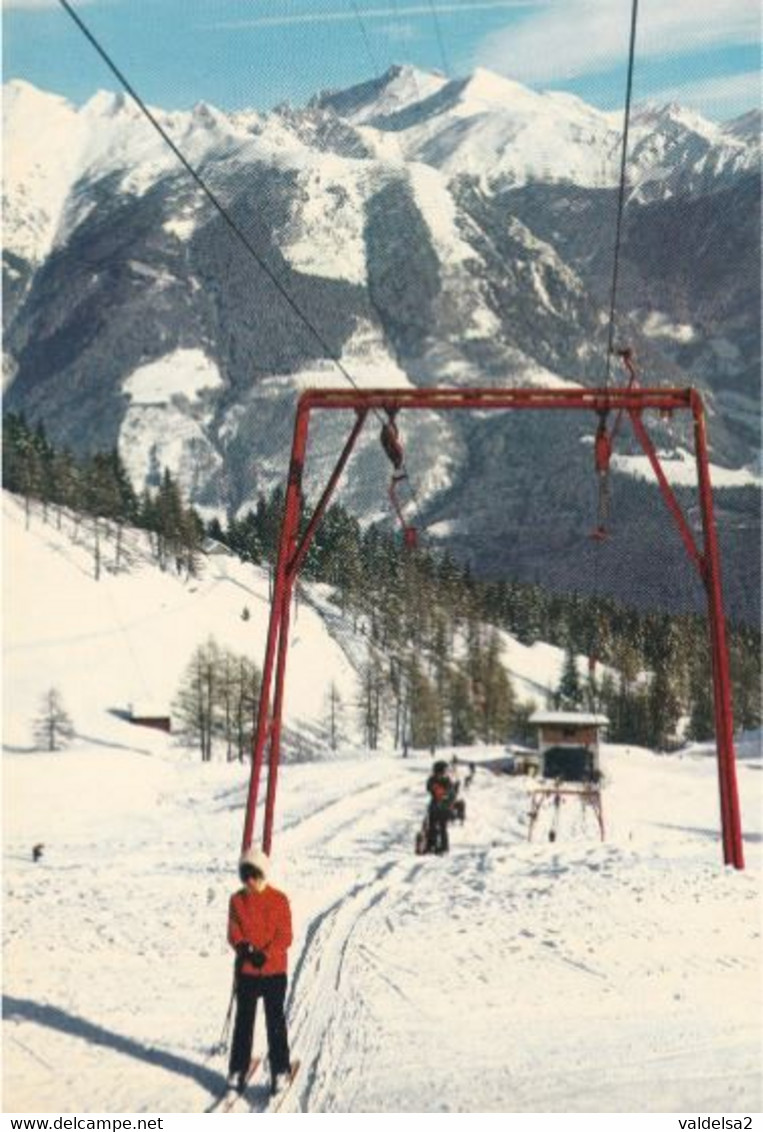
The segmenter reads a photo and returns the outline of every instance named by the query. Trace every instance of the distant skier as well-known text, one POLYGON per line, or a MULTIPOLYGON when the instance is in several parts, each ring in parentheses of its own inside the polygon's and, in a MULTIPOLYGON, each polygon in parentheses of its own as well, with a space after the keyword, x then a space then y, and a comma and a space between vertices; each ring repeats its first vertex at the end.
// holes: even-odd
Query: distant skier
POLYGON ((242 855, 239 866, 239 875, 244 887, 231 897, 229 908, 228 940, 236 952, 236 1017, 229 1066, 228 1088, 243 1093, 251 1058, 257 1001, 263 998, 267 1033, 272 1094, 280 1093, 288 1086, 292 1069, 284 1009, 287 984, 287 951, 292 942, 291 910, 288 899, 284 893, 268 884, 269 860, 264 852, 250 848, 242 855))
POLYGON ((464 788, 468 789, 474 779, 476 772, 476 764, 471 760, 468 765, 469 769, 466 777, 464 783, 464 788))
POLYGON ((44 843, 38 843, 33 846, 32 851, 32 859, 34 863, 38 862, 42 859, 44 848, 44 843))
POLYGON ((426 787, 430 797, 428 812, 428 851, 440 855, 449 851, 448 822, 454 797, 453 785, 447 771, 447 762, 437 760, 434 765, 426 787))

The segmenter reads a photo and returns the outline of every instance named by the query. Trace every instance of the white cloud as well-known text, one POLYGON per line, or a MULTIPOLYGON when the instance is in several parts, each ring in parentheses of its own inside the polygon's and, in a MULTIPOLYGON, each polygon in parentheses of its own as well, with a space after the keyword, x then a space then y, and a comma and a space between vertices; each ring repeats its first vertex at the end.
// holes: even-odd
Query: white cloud
MULTIPOLYGON (((391 19, 395 20, 404 16, 432 16, 433 12, 440 14, 457 14, 464 17, 470 12, 479 12, 498 9, 531 9, 543 4, 547 0, 474 0, 469 2, 444 0, 432 0, 432 2, 358 9, 362 20, 391 19)), ((210 29, 223 30, 239 30, 253 27, 280 26, 307 24, 352 22, 358 18, 358 12, 351 6, 346 8, 281 15, 266 15, 234 20, 221 20, 206 26, 210 29)))
POLYGON ((413 23, 409 22, 396 22, 380 26, 378 32, 393 42, 400 43, 410 42, 419 37, 420 34, 413 23))
POLYGON ((676 102, 684 106, 696 107, 719 118, 730 117, 753 108, 759 108, 761 104, 761 76, 756 70, 729 76, 726 76, 664 88, 655 92, 650 92, 648 102, 662 104, 660 103, 676 102))
MULTIPOLYGON (((2 10, 30 10, 57 9, 64 11, 57 0, 1 0, 2 10)), ((92 4, 96 0, 77 0, 76 7, 82 7, 88 4, 92 4)))
MULTIPOLYGON (((586 74, 599 73, 626 62, 630 28, 631 0, 556 0, 484 40, 477 50, 476 63, 525 81, 563 80, 586 74)), ((758 42, 760 25, 758 0, 641 0, 637 33, 637 58, 678 56, 691 52, 758 42)))

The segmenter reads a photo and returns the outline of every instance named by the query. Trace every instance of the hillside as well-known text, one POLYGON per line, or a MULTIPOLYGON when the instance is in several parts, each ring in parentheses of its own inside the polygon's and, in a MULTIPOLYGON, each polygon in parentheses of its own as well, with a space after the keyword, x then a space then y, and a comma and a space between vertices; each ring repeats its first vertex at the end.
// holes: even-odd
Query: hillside
MULTIPOLYGON (((483 70, 453 82, 415 69, 395 67, 357 88, 316 95, 306 107, 229 113, 202 103, 187 112, 155 111, 163 127, 205 177, 254 252, 314 327, 298 317, 126 97, 102 91, 80 108, 22 82, 9 84, 4 103, 6 144, 4 286, 6 407, 44 424, 52 441, 81 453, 119 448, 138 490, 170 467, 189 499, 207 515, 240 514, 286 477, 293 405, 301 388, 340 381, 337 359, 359 386, 600 384, 604 378, 621 123, 570 95, 537 92, 483 70)), ((724 489, 719 515, 735 617, 759 620, 759 586, 745 581, 759 572, 760 324, 759 143, 752 119, 718 125, 676 106, 644 107, 634 115, 617 337, 636 348, 644 384, 698 385, 709 401, 713 466, 724 489)), ((406 427, 406 442, 422 516, 437 538, 483 578, 513 573, 561 589, 591 589, 591 420, 493 422, 466 414, 432 415, 406 427), (550 512, 540 517, 559 537, 527 539, 528 528, 548 503, 550 512), (475 471, 493 471, 475 507, 475 471)), ((653 484, 645 491, 625 461, 614 469, 620 541, 599 575, 610 593, 633 604, 683 608, 697 602, 682 570, 682 552, 653 484)), ((378 447, 367 437, 341 490, 344 501, 364 520, 379 514, 382 472, 378 447)), ((653 421, 655 442, 669 461, 685 462, 692 440, 682 422, 653 421)), ((316 433, 317 463, 309 462, 308 489, 315 494, 339 444, 339 427, 333 422, 316 433)), ((635 447, 626 427, 617 446, 626 459, 635 447)))
MULTIPOLYGON (((760 1109, 760 975, 761 767, 759 735, 741 740, 739 769, 748 869, 738 874, 720 866, 716 769, 710 750, 698 746, 674 757, 607 745, 604 750, 606 842, 570 803, 552 845, 546 824, 527 842, 527 782, 490 772, 500 749, 461 750, 478 764, 464 827, 454 827, 450 857, 415 858, 412 840, 422 816, 429 757, 363 752, 354 741, 327 760, 288 762, 281 771, 273 875, 292 897, 296 927, 289 1005, 290 1038, 303 1067, 288 1103, 293 1112, 754 1112, 760 1109)), ((157 571, 133 539, 131 571, 93 582, 88 548, 34 515, 27 531, 21 505, 4 497, 5 664, 4 839, 4 1109, 11 1112, 201 1112, 222 1083, 226 1063, 214 1050, 227 1006, 232 971, 224 927, 242 826, 247 767, 218 760, 205 764, 172 737, 132 726, 117 714, 131 701, 167 703, 191 648, 211 632, 234 648, 261 655, 268 589, 265 574, 227 558, 208 558, 202 579, 188 583, 157 571), (29 728, 41 694, 54 683, 58 686, 78 732, 69 750, 50 754, 33 750, 29 728), (43 860, 33 865, 30 847, 44 842, 43 860)), ((290 731, 319 747, 324 691, 332 678, 349 694, 354 677, 348 640, 340 649, 317 610, 302 602, 294 623, 287 709, 290 731)), ((509 652, 517 680, 549 686, 558 680, 559 651, 541 645, 509 652)), ((239 1109, 262 1111, 267 1100, 260 1082, 239 1109)))

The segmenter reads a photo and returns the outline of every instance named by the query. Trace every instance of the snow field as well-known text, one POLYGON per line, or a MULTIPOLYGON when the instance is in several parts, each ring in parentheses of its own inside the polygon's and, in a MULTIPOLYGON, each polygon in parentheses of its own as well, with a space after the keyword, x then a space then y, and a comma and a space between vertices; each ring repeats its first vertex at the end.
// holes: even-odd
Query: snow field
MULTIPOLYGON (((755 1111, 759 1086, 759 766, 739 764, 753 861, 742 875, 719 867, 712 762, 705 758, 676 760, 614 749, 604 752, 612 780, 604 799, 617 832, 603 845, 564 814, 553 846, 540 825, 534 843, 526 842, 526 785, 482 769, 467 796, 467 824, 452 830, 452 854, 441 859, 412 856, 412 837, 423 810, 423 782, 430 760, 375 757, 283 767, 274 876, 291 894, 297 927, 290 1002, 291 1041, 304 1066, 292 1106, 305 1112, 628 1111, 755 1111), (667 821, 688 786, 676 823, 667 821)), ((132 756, 143 790, 122 791, 109 755, 71 753, 6 757, 6 791, 19 805, 6 821, 6 1100, 11 1111, 199 1111, 224 1070, 223 1059, 210 1056, 226 1007, 231 964, 223 935, 246 787, 245 768, 132 756), (29 862, 27 847, 43 835, 48 845, 41 866, 29 862), (48 794, 35 788, 44 775, 48 794)))
MULTIPOLYGON (((760 1108, 761 762, 760 735, 740 744, 739 776, 748 867, 742 874, 721 866, 716 771, 710 752, 700 747, 676 757, 604 746, 606 843, 574 799, 562 806, 557 841, 548 842, 549 808, 528 843, 529 781, 492 773, 502 749, 459 752, 481 764, 467 796, 467 824, 452 827, 452 852, 444 858, 415 857, 412 840, 424 814, 430 757, 342 750, 332 760, 285 764, 280 773, 272 880, 292 897, 296 936, 291 954, 290 1035, 303 1069, 283 1111, 312 1113, 467 1112, 754 1112, 760 1108)), ((188 585, 151 567, 129 540, 133 572, 93 583, 88 549, 34 517, 28 532, 18 502, 5 498, 5 749, 3 765, 4 878, 4 1108, 10 1112, 202 1112, 222 1083, 226 1060, 215 1051, 229 999, 232 963, 225 937, 228 898, 234 887, 248 778, 246 765, 201 762, 169 736, 134 727, 109 709, 122 706, 133 683, 165 704, 192 647, 209 635, 260 658, 267 612, 265 576, 228 559, 210 560, 204 578, 188 585), (29 725, 42 690, 58 684, 79 736, 68 751, 49 754, 30 750, 29 725), (44 842, 43 861, 32 864, 31 846, 44 842)), ((316 736, 327 682, 334 677, 350 701, 354 666, 363 649, 334 643, 328 592, 318 587, 293 624, 296 646, 287 686, 290 730, 316 736)), ((555 680, 558 649, 510 650, 511 667, 528 688, 555 680)), ((237 1111, 265 1108, 264 1090, 255 1088, 237 1111)), ((254 1043, 264 1051, 261 1018, 254 1043)))

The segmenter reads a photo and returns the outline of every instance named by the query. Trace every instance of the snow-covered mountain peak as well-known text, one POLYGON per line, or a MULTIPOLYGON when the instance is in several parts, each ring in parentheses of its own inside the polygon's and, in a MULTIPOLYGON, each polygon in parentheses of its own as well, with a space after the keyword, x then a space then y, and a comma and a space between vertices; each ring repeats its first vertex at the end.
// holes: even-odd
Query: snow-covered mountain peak
POLYGON ((318 105, 331 108, 339 115, 355 124, 362 124, 393 115, 406 108, 426 100, 448 85, 448 80, 437 74, 421 70, 411 65, 393 65, 380 77, 339 92, 333 92, 322 95, 316 101, 318 105))
POLYGON ((71 113, 76 113, 75 109, 67 99, 54 93, 41 90, 31 83, 22 79, 11 79, 2 85, 3 117, 4 121, 15 118, 21 109, 26 113, 33 112, 45 115, 47 111, 55 113, 57 109, 65 108, 71 113))
POLYGON ((669 132, 676 134, 688 131, 712 143, 717 143, 721 138, 722 130, 717 124, 707 119, 698 112, 674 101, 664 104, 646 103, 636 109, 633 115, 633 122, 636 127, 652 131, 669 132))
POLYGON ((4 198, 4 246, 8 251, 34 263, 41 262, 51 246, 62 209, 78 166, 84 135, 82 121, 75 107, 63 97, 43 91, 22 80, 13 80, 3 86, 4 198))
POLYGON ((123 92, 119 91, 99 90, 84 103, 79 112, 82 116, 94 120, 115 118, 124 113, 135 115, 137 109, 131 99, 123 92))
POLYGON ((480 67, 475 70, 468 78, 458 83, 459 93, 459 102, 462 108, 469 110, 494 111, 504 114, 538 108, 541 96, 523 84, 480 67))
POLYGON ((191 115, 191 124, 206 130, 221 129, 230 132, 231 118, 211 104, 204 101, 199 101, 194 105, 191 115))
POLYGON ((724 137, 732 137, 740 140, 749 145, 753 145, 760 149, 761 132, 763 128, 763 113, 758 109, 753 109, 723 124, 721 128, 724 137))

